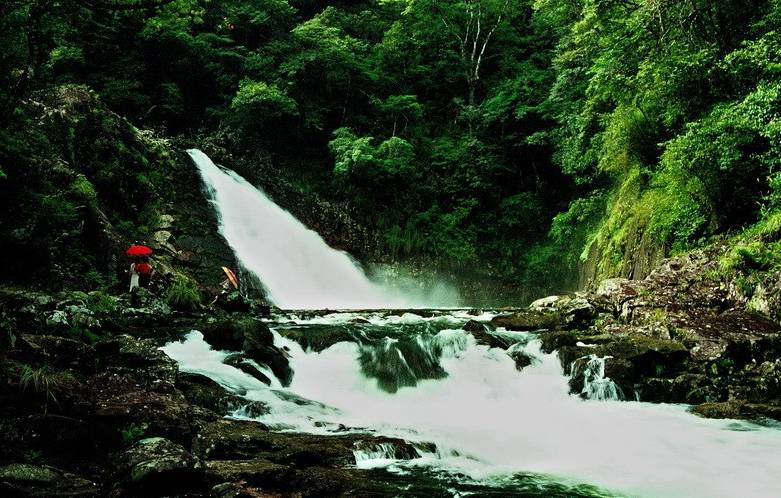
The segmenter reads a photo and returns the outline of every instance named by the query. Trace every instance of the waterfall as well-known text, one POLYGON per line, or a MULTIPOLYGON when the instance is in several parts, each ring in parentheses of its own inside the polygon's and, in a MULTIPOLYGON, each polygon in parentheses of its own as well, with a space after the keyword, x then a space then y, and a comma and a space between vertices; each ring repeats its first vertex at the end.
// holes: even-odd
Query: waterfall
POLYGON ((274 203, 261 191, 234 172, 216 166, 207 155, 199 150, 191 149, 188 153, 198 168, 210 199, 218 213, 220 231, 243 266, 261 280, 271 301, 283 309, 349 309, 430 307, 455 304, 451 294, 438 298, 382 286, 369 280, 360 267, 344 252, 333 249, 315 232, 307 228, 292 215, 274 203))

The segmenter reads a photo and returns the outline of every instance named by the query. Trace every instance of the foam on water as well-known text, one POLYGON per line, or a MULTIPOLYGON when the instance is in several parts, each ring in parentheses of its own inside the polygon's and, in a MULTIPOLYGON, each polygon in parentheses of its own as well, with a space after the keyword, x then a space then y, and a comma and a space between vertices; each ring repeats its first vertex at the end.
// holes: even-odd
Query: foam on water
MULTIPOLYGON (((437 450, 409 464, 462 473, 472 478, 498 483, 517 472, 556 476, 550 478, 590 483, 632 496, 665 497, 760 497, 781 496, 781 482, 776 471, 781 467, 781 431, 740 421, 702 419, 689 414, 683 406, 611 401, 586 401, 568 394, 568 381, 555 354, 542 354, 539 341, 524 333, 524 341, 514 347, 535 359, 520 373, 504 350, 477 345, 473 337, 454 326, 428 338, 441 352, 440 364, 447 373, 447 378, 419 381, 415 387, 403 387, 393 394, 380 390, 376 379, 367 378, 360 369, 360 345, 343 341, 319 353, 304 351, 298 344, 275 334, 277 345, 289 348, 295 378, 284 392, 319 402, 302 406, 279 398, 273 391, 242 372, 220 363, 223 353, 211 352, 199 333, 193 331, 183 343, 167 345, 164 350, 179 362, 183 370, 206 374, 227 387, 247 391, 246 398, 263 400, 271 406, 271 413, 259 420, 279 429, 324 433, 340 424, 356 428, 369 428, 384 435, 437 444, 437 450)), ((386 465, 393 460, 379 452, 363 455, 362 466, 386 465)))

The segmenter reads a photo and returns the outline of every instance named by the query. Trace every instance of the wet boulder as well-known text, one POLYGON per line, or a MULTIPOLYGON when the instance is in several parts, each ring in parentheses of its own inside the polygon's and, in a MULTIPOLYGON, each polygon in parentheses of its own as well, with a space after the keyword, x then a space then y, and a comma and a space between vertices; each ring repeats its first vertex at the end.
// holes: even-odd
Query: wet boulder
POLYGON ((745 401, 733 401, 722 402, 706 402, 692 407, 691 412, 703 418, 726 419, 738 419, 747 418, 744 409, 745 401))
POLYGON ((249 421, 219 420, 206 426, 194 441, 193 448, 198 455, 207 460, 243 460, 256 458, 283 465, 292 465, 296 467, 317 466, 349 466, 355 463, 353 446, 356 436, 324 436, 305 434, 295 434, 270 432, 263 424, 249 421))
POLYGON ((226 461, 259 459, 276 464, 301 468, 314 466, 319 467, 344 467, 353 466, 356 461, 356 451, 386 452, 396 458, 410 459, 419 457, 419 453, 412 444, 400 439, 361 434, 327 435, 303 434, 270 432, 263 424, 251 421, 220 419, 209 424, 198 434, 193 443, 193 452, 204 460, 215 461, 226 461))
POLYGON ((531 356, 524 352, 520 350, 510 350, 507 354, 514 360, 517 371, 522 371, 526 367, 534 364, 535 360, 531 356))
POLYGON ((351 326, 347 326, 343 324, 313 324, 284 326, 276 329, 281 336, 294 341, 301 345, 303 349, 320 352, 340 342, 350 342, 355 340, 355 336, 354 331, 356 327, 361 327, 364 323, 354 321, 355 325, 351 326))
POLYGON ((478 345, 483 345, 492 348, 506 349, 515 342, 500 334, 489 332, 484 329, 470 332, 478 345))
POLYGON ((468 320, 461 329, 465 331, 472 333, 481 333, 486 332, 490 329, 485 323, 474 320, 468 320))
POLYGON ((266 426, 258 422, 223 419, 219 419, 209 424, 193 439, 193 452, 201 458, 213 460, 248 459, 253 457, 259 450, 269 448, 269 432, 266 426))
POLYGON ((633 336, 618 337, 612 341, 601 344, 594 348, 594 353, 602 357, 607 356, 627 360, 632 363, 637 375, 649 377, 657 376, 664 372, 666 376, 679 371, 683 368, 685 362, 690 356, 686 346, 676 341, 639 336, 633 336))
POLYGON ((293 371, 289 364, 287 353, 272 345, 255 345, 245 350, 247 356, 253 360, 268 367, 284 387, 291 383, 293 376, 293 371))
POLYGON ((266 323, 252 318, 239 318, 219 321, 203 328, 204 340, 217 350, 241 351, 245 352, 247 357, 257 362, 268 366, 280 382, 284 385, 289 385, 292 379, 293 373, 286 354, 274 345, 274 336, 266 323))
POLYGON ((408 338, 392 339, 386 337, 381 341, 361 347, 359 358, 361 369, 366 376, 377 380, 378 387, 393 394, 401 388, 416 386, 419 380, 445 378, 447 374, 439 363, 439 352, 436 345, 408 338))
POLYGON ((228 351, 244 351, 248 348, 252 348, 264 345, 273 345, 273 336, 267 324, 259 320, 247 317, 220 320, 202 328, 204 340, 211 345, 214 349, 228 351))
POLYGON ((232 354, 225 358, 224 363, 240 370, 267 385, 271 385, 271 380, 245 357, 241 354, 232 354))

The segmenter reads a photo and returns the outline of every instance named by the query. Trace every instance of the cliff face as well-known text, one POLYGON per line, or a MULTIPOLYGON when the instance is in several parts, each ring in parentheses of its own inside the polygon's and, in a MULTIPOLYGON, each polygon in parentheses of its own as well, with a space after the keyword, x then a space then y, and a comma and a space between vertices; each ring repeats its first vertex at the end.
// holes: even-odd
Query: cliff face
POLYGON ((109 110, 86 87, 64 86, 26 101, 25 119, 11 122, 4 143, 0 144, 0 155, 7 177, 0 182, 0 252, 14 265, 8 265, 4 280, 14 284, 52 289, 109 290, 125 286, 127 259, 123 252, 131 242, 147 243, 156 250, 153 260, 163 285, 178 273, 192 276, 199 282, 216 284, 220 279, 219 266, 233 264, 232 253, 218 233, 215 215, 203 196, 199 177, 188 157, 151 133, 138 130, 124 119, 109 110))

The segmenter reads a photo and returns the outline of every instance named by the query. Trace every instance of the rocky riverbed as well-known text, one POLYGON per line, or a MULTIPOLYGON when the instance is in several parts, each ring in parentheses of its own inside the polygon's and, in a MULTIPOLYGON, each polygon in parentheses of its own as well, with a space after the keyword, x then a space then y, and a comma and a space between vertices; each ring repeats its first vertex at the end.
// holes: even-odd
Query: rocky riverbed
MULTIPOLYGON (((225 417, 241 409, 248 419, 269 409, 228 390, 204 375, 183 372, 159 347, 197 329, 212 348, 236 352, 224 360, 266 385, 278 382, 284 387, 294 375, 285 350, 276 345, 266 317, 248 303, 234 311, 206 309, 189 313, 175 312, 155 296, 145 295, 139 308, 131 308, 128 299, 97 293, 48 293, 6 288, 0 292, 3 380, 0 389, 0 488, 4 496, 397 496, 401 489, 416 489, 401 476, 356 467, 358 455, 391 449, 395 459, 413 459, 435 449, 400 439, 352 430, 339 436, 278 432, 257 421, 225 417)), ((535 332, 545 352, 557 351, 564 371, 571 374, 570 393, 585 395, 582 372, 590 358, 604 359, 604 375, 613 380, 622 399, 691 404, 698 415, 720 418, 781 419, 781 339, 778 323, 752 310, 730 286, 708 277, 715 261, 704 252, 666 261, 644 281, 607 280, 592 292, 545 298, 524 309, 494 310, 492 317, 467 321, 462 326, 480 344, 508 351, 520 371, 532 362, 507 339, 513 331, 535 332)), ((277 316, 273 319, 278 334, 320 352, 353 336, 359 328, 323 325, 298 326, 277 316)), ((365 367, 390 393, 414 381, 395 375, 383 384, 383 374, 365 367)), ((443 374, 423 359, 415 362, 416 375, 434 379, 443 374)), ((380 341, 385 329, 376 328, 363 341, 380 341)), ((438 311, 415 311, 419 316, 435 315, 438 311)), ((401 311, 384 311, 385 316, 403 316, 401 311)), ((386 329, 403 336, 403 326, 386 329)), ((310 311, 309 319, 327 313, 310 311)))

